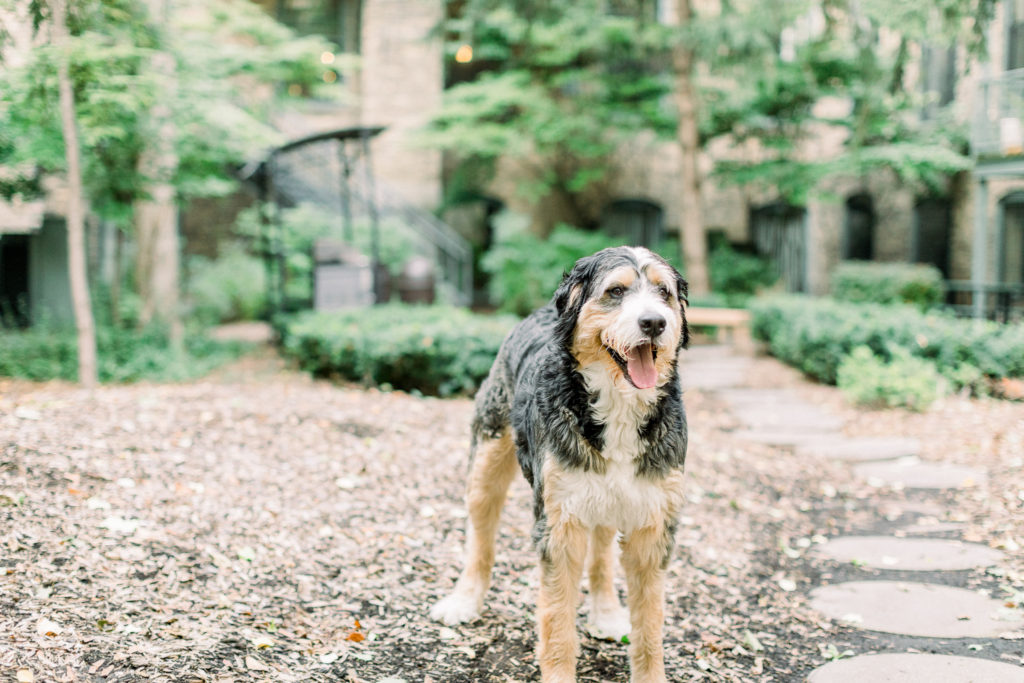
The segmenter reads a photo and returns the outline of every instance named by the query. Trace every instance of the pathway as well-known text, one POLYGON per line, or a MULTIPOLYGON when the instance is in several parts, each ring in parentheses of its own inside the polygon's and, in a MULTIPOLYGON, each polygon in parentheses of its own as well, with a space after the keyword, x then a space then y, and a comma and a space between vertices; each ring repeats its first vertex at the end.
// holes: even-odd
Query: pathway
MULTIPOLYGON (((945 585, 940 579, 947 573, 977 571, 999 565, 1004 554, 986 546, 953 539, 928 538, 926 534, 957 529, 955 524, 933 522, 905 527, 893 535, 838 536, 825 540, 814 551, 818 559, 885 570, 906 577, 899 580, 842 581, 830 585, 823 574, 821 584, 809 592, 810 605, 825 617, 865 631, 928 639, 973 639, 970 650, 983 651, 986 640, 1024 637, 1024 625, 1019 612, 984 592, 945 585)), ((758 443, 790 448, 809 458, 827 458, 848 463, 851 475, 877 487, 898 491, 919 490, 935 495, 946 490, 986 486, 986 472, 953 462, 926 462, 918 458, 919 443, 901 436, 871 437, 844 434, 842 420, 804 399, 796 388, 752 389, 747 381, 752 362, 718 347, 697 347, 688 353, 686 379, 689 386, 715 392, 742 425, 736 437, 758 443)), ((1024 667, 988 659, 918 651, 896 651, 865 654, 835 660, 811 672, 810 683, 839 683, 848 681, 954 683, 1024 683, 1024 667)), ((879 508, 878 519, 886 516, 879 508)))

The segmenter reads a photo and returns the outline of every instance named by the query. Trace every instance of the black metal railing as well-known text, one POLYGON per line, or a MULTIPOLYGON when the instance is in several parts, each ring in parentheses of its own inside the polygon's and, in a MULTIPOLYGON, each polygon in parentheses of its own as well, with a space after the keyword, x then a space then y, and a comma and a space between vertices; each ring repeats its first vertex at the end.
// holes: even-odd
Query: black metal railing
POLYGON ((1024 319, 1024 285, 991 283, 978 284, 968 280, 949 280, 944 283, 947 294, 946 307, 951 309, 959 315, 974 316, 978 310, 984 311, 984 318, 1001 322, 1018 322, 1024 319), (978 296, 982 297, 980 307, 976 307, 978 296))

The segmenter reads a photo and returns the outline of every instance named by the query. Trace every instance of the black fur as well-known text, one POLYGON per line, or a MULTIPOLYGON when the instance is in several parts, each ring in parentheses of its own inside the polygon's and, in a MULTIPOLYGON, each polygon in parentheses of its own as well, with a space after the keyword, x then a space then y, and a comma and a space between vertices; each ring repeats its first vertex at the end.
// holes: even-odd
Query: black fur
MULTIPOLYGON (((585 302, 596 294, 593 289, 608 271, 623 265, 638 265, 634 252, 626 248, 607 249, 579 260, 555 292, 552 301, 518 324, 504 341, 491 370, 478 395, 473 430, 474 443, 482 437, 494 438, 511 426, 519 465, 534 491, 535 544, 546 558, 546 521, 544 513, 541 471, 545 452, 553 454, 563 468, 603 473, 606 460, 601 456, 604 426, 593 418, 590 396, 571 351, 576 321, 585 302)), ((672 380, 665 384, 646 424, 641 429, 641 442, 645 447, 636 464, 637 475, 657 479, 683 467, 687 444, 686 418, 674 364, 672 380)), ((676 273, 678 297, 685 302, 687 288, 685 281, 676 273)), ((684 348, 689 339, 684 315, 678 348, 684 348)))

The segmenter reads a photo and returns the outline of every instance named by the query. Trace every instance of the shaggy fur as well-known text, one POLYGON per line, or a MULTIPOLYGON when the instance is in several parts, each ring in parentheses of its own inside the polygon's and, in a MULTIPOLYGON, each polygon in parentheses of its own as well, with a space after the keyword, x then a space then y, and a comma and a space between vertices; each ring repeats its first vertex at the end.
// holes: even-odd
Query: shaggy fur
POLYGON ((588 625, 596 636, 617 639, 629 634, 633 683, 664 682, 662 639, 664 571, 672 551, 675 525, 683 498, 682 474, 687 442, 686 422, 677 375, 677 355, 689 340, 684 311, 687 284, 664 260, 645 249, 621 246, 581 259, 564 279, 551 302, 520 323, 507 337, 477 398, 467 499, 469 511, 466 564, 453 593, 433 607, 432 617, 452 625, 477 618, 490 580, 498 518, 517 464, 533 488, 535 521, 533 539, 541 561, 541 586, 538 601, 538 655, 543 682, 574 682, 578 643, 575 626, 580 580, 586 564, 592 600, 588 625), (614 552, 612 543, 618 533, 627 586, 628 612, 619 603, 612 582, 614 552))

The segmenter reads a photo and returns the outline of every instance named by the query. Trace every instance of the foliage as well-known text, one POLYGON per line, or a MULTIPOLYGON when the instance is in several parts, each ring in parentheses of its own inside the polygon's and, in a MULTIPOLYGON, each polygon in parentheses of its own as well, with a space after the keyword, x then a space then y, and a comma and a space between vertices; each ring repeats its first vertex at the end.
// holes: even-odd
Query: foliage
POLYGON ((890 350, 890 360, 877 356, 866 346, 859 346, 843 358, 838 368, 837 385, 853 403, 873 407, 894 407, 901 406, 916 410, 924 410, 939 396, 940 388, 945 383, 932 362, 911 355, 906 349, 895 347, 890 350))
POLYGON ((752 306, 752 332, 755 337, 767 342, 773 355, 824 382, 836 384, 839 364, 857 347, 865 346, 883 360, 890 361, 896 348, 934 363, 938 372, 948 379, 956 390, 967 389, 975 393, 983 393, 986 378, 1024 377, 1024 325, 1016 324, 1002 325, 990 322, 961 319, 939 312, 923 312, 913 306, 859 304, 799 296, 789 296, 755 301, 752 306))
POLYGON ((805 202, 809 192, 820 189, 824 181, 837 177, 857 177, 886 168, 904 183, 939 190, 946 175, 971 168, 966 153, 964 127, 947 111, 933 107, 930 119, 923 122, 918 114, 930 96, 904 84, 909 60, 919 46, 963 46, 974 56, 984 52, 984 35, 999 0, 943 0, 939 3, 902 3, 890 0, 815 2, 808 0, 736 0, 700 15, 689 29, 689 39, 708 69, 701 83, 702 138, 728 137, 739 149, 755 139, 764 153, 718 164, 716 172, 724 181, 761 187, 797 205, 805 202), (844 141, 837 155, 806 155, 807 144, 826 131, 844 141), (878 39, 881 34, 889 35, 888 46, 878 39))
MULTIPOLYGON (((166 22, 149 17, 145 4, 120 0, 82 0, 73 4, 69 25, 71 31, 70 60, 88 199, 93 212, 126 228, 131 222, 133 202, 144 198, 151 179, 144 176, 140 159, 152 139, 167 132, 154 130, 154 110, 161 88, 173 88, 174 150, 179 161, 173 182, 179 199, 225 194, 237 187, 228 170, 278 141, 278 135, 268 124, 274 83, 281 80, 320 84, 326 67, 319 62, 320 53, 332 47, 319 38, 298 38, 250 2, 231 0, 174 2, 166 22), (154 51, 169 51, 176 66, 174 82, 168 84, 150 64, 154 51)), ((24 64, 0 69, 0 164, 17 169, 30 180, 41 174, 64 172, 63 140, 58 119, 55 47, 44 42, 27 52, 24 64)), ((47 6, 39 2, 33 19, 40 29, 45 25, 47 6)), ((33 189, 25 183, 7 183, 1 188, 10 194, 33 189)))
POLYGON ((266 299, 265 267, 262 260, 252 255, 239 243, 226 246, 216 260, 198 256, 192 258, 188 264, 189 275, 186 287, 186 298, 189 304, 192 318, 204 324, 256 319, 265 309, 266 299))
MULTIPOLYGON (((617 3, 619 12, 609 12, 600 0, 546 2, 526 0, 513 7, 499 0, 447 0, 452 9, 442 28, 450 59, 462 44, 472 44, 476 79, 446 88, 443 104, 421 137, 424 144, 454 152, 462 162, 486 172, 501 157, 513 158, 530 169, 519 190, 531 200, 554 193, 575 209, 574 221, 586 223, 593 219, 585 210, 582 194, 598 185, 607 175, 609 158, 616 145, 643 129, 668 134, 674 130, 673 117, 663 102, 671 84, 666 70, 671 31, 649 15, 650 6, 641 1, 617 3)), ((478 188, 484 187, 490 176, 484 172, 476 178, 478 188)))
POLYGON ((516 321, 514 317, 476 315, 464 309, 445 306, 426 307, 391 304, 377 307, 337 312, 307 312, 283 320, 280 326, 284 353, 297 359, 303 369, 319 375, 334 376, 367 384, 444 396, 474 391, 487 374, 503 339, 516 321))
MULTIPOLYGON (((775 264, 765 257, 736 250, 725 240, 720 240, 712 249, 709 255, 709 267, 712 291, 720 297, 717 305, 731 307, 745 307, 751 298, 762 290, 772 287, 779 279, 779 273, 775 264)), ((699 302, 691 302, 695 305, 699 302)))
POLYGON ((865 302, 913 304, 922 309, 929 309, 941 303, 944 295, 942 272, 933 266, 924 264, 889 263, 848 261, 840 264, 833 272, 831 281, 832 295, 835 299, 859 303, 865 302))
MULTIPOLYGON (((246 348, 243 344, 214 341, 199 332, 187 335, 183 352, 173 349, 164 330, 155 325, 142 330, 116 328, 109 324, 100 324, 97 329, 98 374, 101 382, 176 381, 202 376, 218 366, 239 356, 246 348)), ((24 331, 0 330, 0 375, 40 381, 59 379, 74 381, 77 376, 76 334, 73 330, 37 326, 24 331)))
MULTIPOLYGON (((482 260, 481 266, 490 276, 490 297, 502 310, 524 316, 547 302, 550 298, 565 272, 569 271, 578 259, 607 247, 624 245, 624 240, 598 231, 583 230, 563 224, 556 227, 546 240, 529 231, 527 217, 506 211, 495 219, 495 243, 482 260)), ((775 283, 778 278, 777 270, 770 261, 762 257, 737 251, 722 239, 713 248, 709 258, 714 295, 700 300, 692 300, 690 305, 744 306, 751 296, 775 283)), ((654 249, 682 273, 678 247, 674 240, 668 240, 654 249)))

